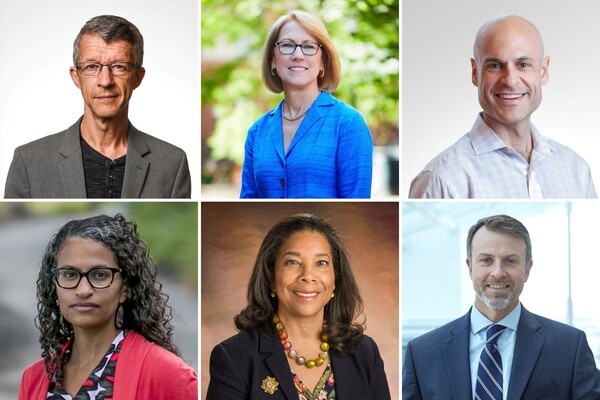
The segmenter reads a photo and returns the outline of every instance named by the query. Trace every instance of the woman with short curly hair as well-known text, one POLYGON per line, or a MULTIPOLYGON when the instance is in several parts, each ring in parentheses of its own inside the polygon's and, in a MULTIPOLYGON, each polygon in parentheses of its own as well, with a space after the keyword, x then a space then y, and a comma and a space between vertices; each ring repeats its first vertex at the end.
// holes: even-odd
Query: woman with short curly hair
POLYGON ((18 399, 102 399, 106 398, 143 399, 197 399, 197 377, 195 372, 180 359, 178 350, 173 342, 172 309, 167 303, 168 296, 161 291, 162 286, 157 279, 158 269, 149 256, 146 244, 140 240, 135 223, 118 214, 114 218, 104 215, 67 222, 53 237, 47 247, 42 261, 37 284, 38 311, 37 324, 41 333, 42 359, 25 369, 18 399))

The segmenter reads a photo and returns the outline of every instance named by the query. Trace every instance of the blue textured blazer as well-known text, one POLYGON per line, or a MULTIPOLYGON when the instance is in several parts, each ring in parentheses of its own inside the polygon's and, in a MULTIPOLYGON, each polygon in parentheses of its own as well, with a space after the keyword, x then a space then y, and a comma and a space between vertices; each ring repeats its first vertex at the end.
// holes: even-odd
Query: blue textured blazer
MULTIPOLYGON (((248 331, 243 331, 216 346, 211 353, 210 364, 210 380, 206 400, 298 400, 298 396, 288 362, 280 341, 276 338, 269 338, 259 333, 258 328, 248 331), (268 377, 274 378, 279 384, 278 389, 273 394, 269 394, 261 387, 263 382, 268 377)), ((330 351, 330 361, 334 377, 336 399, 389 400, 390 394, 382 360, 375 342, 368 336, 362 335, 358 350, 354 354, 340 355, 334 351, 330 351)))
POLYGON ((240 198, 369 198, 371 189, 373 147, 370 133, 364 120, 356 109, 322 91, 303 119, 286 153, 284 151, 282 124, 282 101, 276 109, 270 111, 253 124, 248 133, 245 146, 245 155, 240 198))
MULTIPOLYGON (((584 400, 600 400, 600 373, 596 367, 593 355, 588 345, 584 332, 574 328, 531 313, 523 307, 518 326, 509 389, 507 395, 507 400, 537 400, 544 399, 567 400, 579 399, 584 400)), ((425 399, 430 400, 466 400, 473 399, 471 384, 469 349, 470 327, 470 312, 460 318, 409 342, 405 354, 402 382, 403 400, 425 399)))

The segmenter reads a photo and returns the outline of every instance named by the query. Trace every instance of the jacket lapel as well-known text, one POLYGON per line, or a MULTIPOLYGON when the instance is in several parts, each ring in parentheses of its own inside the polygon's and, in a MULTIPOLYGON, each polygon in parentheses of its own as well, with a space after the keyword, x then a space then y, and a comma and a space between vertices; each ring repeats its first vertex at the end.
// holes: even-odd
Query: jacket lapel
POLYGON ((285 155, 283 139, 283 134, 281 117, 283 100, 276 109, 272 113, 272 118, 268 121, 269 126, 268 131, 270 135, 277 153, 281 161, 285 161, 285 155))
MULTIPOLYGON (((278 390, 281 390, 287 400, 298 400, 298 395, 293 383, 293 379, 288 362, 278 340, 268 338, 261 334, 259 337, 259 352, 265 356, 264 361, 271 374, 279 384, 278 390)), ((267 378, 266 376, 261 378, 267 378)))
POLYGON ((333 98, 330 93, 321 92, 305 116, 297 130, 288 149, 288 154, 290 153, 298 141, 300 141, 323 116, 322 108, 333 105, 333 98))
POLYGON ((150 163, 143 157, 150 152, 149 146, 139 131, 130 123, 128 133, 128 143, 125 170, 122 192, 122 198, 137 198, 141 197, 141 193, 144 186, 150 163))
POLYGON ((62 144, 59 150, 59 154, 65 158, 59 162, 58 166, 63 192, 65 198, 86 198, 87 196, 80 139, 80 128, 81 118, 67 130, 62 144))
POLYGON ((449 379, 449 383, 452 393, 452 398, 459 400, 472 398, 469 349, 470 315, 470 311, 462 318, 458 320, 456 325, 452 327, 449 338, 442 343, 442 351, 447 375, 449 379))
POLYGON ((511 373, 509 389, 507 398, 516 400, 520 399, 530 378, 534 367, 544 345, 545 339, 542 335, 537 332, 541 326, 532 314, 522 307, 521 315, 518 327, 511 373))
POLYGON ((301 123, 296 132, 288 149, 288 155, 298 142, 305 136, 318 120, 322 118, 321 112, 318 108, 313 106, 307 113, 301 123))

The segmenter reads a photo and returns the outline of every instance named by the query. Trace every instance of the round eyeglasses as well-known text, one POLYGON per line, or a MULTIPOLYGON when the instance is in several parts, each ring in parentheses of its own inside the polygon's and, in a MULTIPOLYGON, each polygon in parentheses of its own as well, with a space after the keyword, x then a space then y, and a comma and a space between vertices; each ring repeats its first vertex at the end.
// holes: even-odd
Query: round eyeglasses
POLYGON ((304 55, 311 56, 317 54, 319 48, 323 46, 318 43, 310 41, 306 41, 301 44, 296 44, 288 40, 275 43, 278 48, 280 53, 284 55, 290 55, 294 53, 299 46, 304 55))
POLYGON ((76 64, 76 66, 80 74, 84 76, 98 76, 101 71, 103 67, 108 67, 110 72, 114 76, 126 76, 131 74, 136 67, 135 63, 123 62, 117 62, 109 64, 103 64, 95 62, 83 62, 76 64))
POLYGON ((113 282, 115 273, 122 271, 117 268, 101 267, 97 267, 86 272, 82 272, 73 268, 59 268, 54 271, 55 282, 63 289, 73 289, 77 287, 84 276, 92 288, 99 289, 104 289, 109 287, 113 282))

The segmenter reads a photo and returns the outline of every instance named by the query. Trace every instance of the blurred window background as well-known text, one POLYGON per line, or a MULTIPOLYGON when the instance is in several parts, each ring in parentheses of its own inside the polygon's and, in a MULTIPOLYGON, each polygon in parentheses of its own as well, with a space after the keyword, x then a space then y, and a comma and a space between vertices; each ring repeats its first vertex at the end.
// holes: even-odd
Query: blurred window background
POLYGON ((475 296, 466 264, 466 238, 468 230, 480 218, 498 214, 507 214, 521 221, 530 233, 533 255, 533 267, 520 299, 523 305, 530 311, 548 318, 571 325, 585 331, 590 346, 596 358, 596 364, 600 367, 600 314, 597 309, 600 302, 600 292, 596 287, 600 277, 596 252, 600 222, 600 205, 596 202, 445 202, 404 202, 402 213, 402 350, 411 339, 464 315, 473 304, 475 296))

